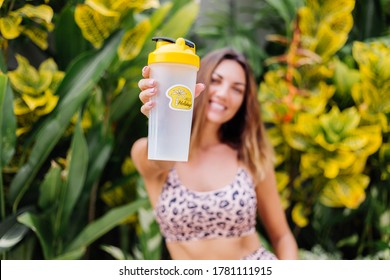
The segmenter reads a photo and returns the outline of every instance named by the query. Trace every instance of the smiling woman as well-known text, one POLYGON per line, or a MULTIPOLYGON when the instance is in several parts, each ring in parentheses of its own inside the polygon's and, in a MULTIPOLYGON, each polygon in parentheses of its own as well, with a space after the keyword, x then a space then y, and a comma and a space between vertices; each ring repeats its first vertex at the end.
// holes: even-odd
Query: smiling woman
MULTIPOLYGON (((288 226, 278 194, 273 166, 273 150, 267 139, 265 127, 261 119, 255 80, 245 57, 231 49, 221 49, 208 54, 201 61, 195 95, 195 102, 189 162, 152 161, 147 159, 147 138, 142 138, 134 143, 131 153, 134 162, 143 179, 171 257, 177 259, 297 259, 297 244, 288 226), (264 249, 256 232, 257 213, 265 226, 273 247, 273 253, 264 249)), ((158 93, 158 81, 149 78, 150 70, 147 66, 143 68, 143 79, 138 82, 141 92, 139 96, 143 104, 141 111, 147 116, 156 105, 149 99, 158 93)))

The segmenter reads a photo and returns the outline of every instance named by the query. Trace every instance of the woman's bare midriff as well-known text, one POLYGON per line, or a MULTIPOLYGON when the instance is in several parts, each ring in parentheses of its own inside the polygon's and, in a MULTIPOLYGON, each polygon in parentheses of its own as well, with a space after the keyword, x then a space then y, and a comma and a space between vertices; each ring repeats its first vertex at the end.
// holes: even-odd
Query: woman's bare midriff
POLYGON ((216 260, 220 259, 227 260, 238 260, 252 253, 260 247, 260 241, 256 231, 246 236, 240 237, 219 238, 202 240, 179 242, 167 242, 167 247, 170 253, 172 259, 179 260, 216 260))

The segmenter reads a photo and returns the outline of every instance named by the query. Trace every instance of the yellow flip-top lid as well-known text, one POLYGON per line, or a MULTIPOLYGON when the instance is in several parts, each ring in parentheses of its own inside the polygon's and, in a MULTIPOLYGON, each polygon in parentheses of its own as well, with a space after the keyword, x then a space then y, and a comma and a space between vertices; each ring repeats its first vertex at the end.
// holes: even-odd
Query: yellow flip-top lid
POLYGON ((148 57, 148 64, 167 62, 175 63, 179 63, 192 65, 199 68, 200 64, 199 56, 196 55, 195 50, 195 44, 192 42, 183 38, 179 38, 175 41, 174 39, 163 37, 155 37, 151 39, 156 42, 156 47, 155 51, 150 53, 148 57))

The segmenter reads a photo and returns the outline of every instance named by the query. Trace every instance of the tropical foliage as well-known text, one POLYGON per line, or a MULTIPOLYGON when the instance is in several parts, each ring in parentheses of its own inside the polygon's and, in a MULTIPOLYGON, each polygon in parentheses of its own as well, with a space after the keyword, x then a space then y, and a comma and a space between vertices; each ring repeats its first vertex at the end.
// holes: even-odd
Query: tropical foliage
MULTIPOLYGON (((148 54, 154 47, 151 36, 187 37, 195 41, 201 55, 214 48, 229 45, 241 50, 249 57, 259 82, 259 94, 264 118, 277 155, 276 169, 279 189, 287 215, 304 259, 390 259, 390 146, 389 142, 390 92, 390 1, 386 0, 275 0, 254 1, 243 7, 240 1, 210 1, 217 10, 205 15, 207 19, 197 26, 192 25, 200 18, 198 1, 186 0, 161 1, 153 0, 113 1, 88 0, 84 1, 6 1, 0 1, 0 109, 0 204, 0 253, 3 259, 159 259, 167 256, 141 180, 129 157, 129 150, 134 140, 146 134, 146 120, 139 111, 137 83, 148 54)), ((258 231, 266 244, 267 240, 260 223, 258 231)))
POLYGON ((117 246, 126 258, 158 258, 161 251, 161 237, 150 210, 149 204, 137 174, 129 158, 130 143, 145 132, 145 118, 136 118, 139 114, 136 84, 146 60, 147 55, 153 48, 152 36, 161 35, 172 37, 185 36, 197 16, 198 4, 193 1, 171 1, 162 5, 157 1, 92 1, 71 1, 60 7, 50 1, 34 6, 21 1, 1 1, 1 20, 2 70, 0 82, 1 94, 1 202, 0 247, 3 258, 29 259, 34 258, 53 259, 106 258, 108 253, 115 255, 117 246), (170 28, 179 20, 183 23, 174 29, 170 28), (28 55, 31 48, 35 50, 35 56, 28 55), (33 59, 38 56, 43 58, 38 62, 33 59))
POLYGON ((387 99, 390 92, 388 86, 389 44, 381 42, 364 43, 356 41, 352 42, 351 60, 355 61, 357 65, 352 67, 343 62, 337 54, 346 43, 353 24, 353 14, 355 1, 351 0, 338 1, 307 1, 306 6, 298 9, 292 36, 283 41, 288 43, 285 54, 267 59, 271 69, 264 75, 264 79, 260 86, 260 98, 262 102, 271 137, 278 154, 277 168, 281 175, 288 178, 288 182, 281 191, 286 207, 291 209, 291 218, 296 227, 297 236, 307 237, 308 233, 312 242, 306 246, 322 245, 327 252, 344 252, 343 258, 358 257, 368 253, 389 257, 390 248, 388 212, 388 186, 387 171, 382 171, 380 177, 376 177, 374 163, 384 162, 379 157, 388 140, 388 118, 387 99), (378 217, 362 215, 362 209, 370 206, 383 209, 378 217), (368 226, 367 221, 374 222, 374 227, 368 226), (341 231, 340 227, 344 227, 349 231, 341 231), (363 218, 366 222, 358 221, 363 218))

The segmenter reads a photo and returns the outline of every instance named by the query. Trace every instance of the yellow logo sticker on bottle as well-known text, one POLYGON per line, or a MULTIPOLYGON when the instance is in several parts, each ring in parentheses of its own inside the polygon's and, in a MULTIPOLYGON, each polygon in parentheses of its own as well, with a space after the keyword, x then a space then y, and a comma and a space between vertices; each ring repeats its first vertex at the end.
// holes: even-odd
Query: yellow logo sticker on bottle
POLYGON ((182 110, 184 111, 191 110, 193 105, 193 101, 192 94, 189 88, 183 85, 175 85, 171 87, 165 92, 167 96, 170 100, 169 107, 174 110, 182 110))

